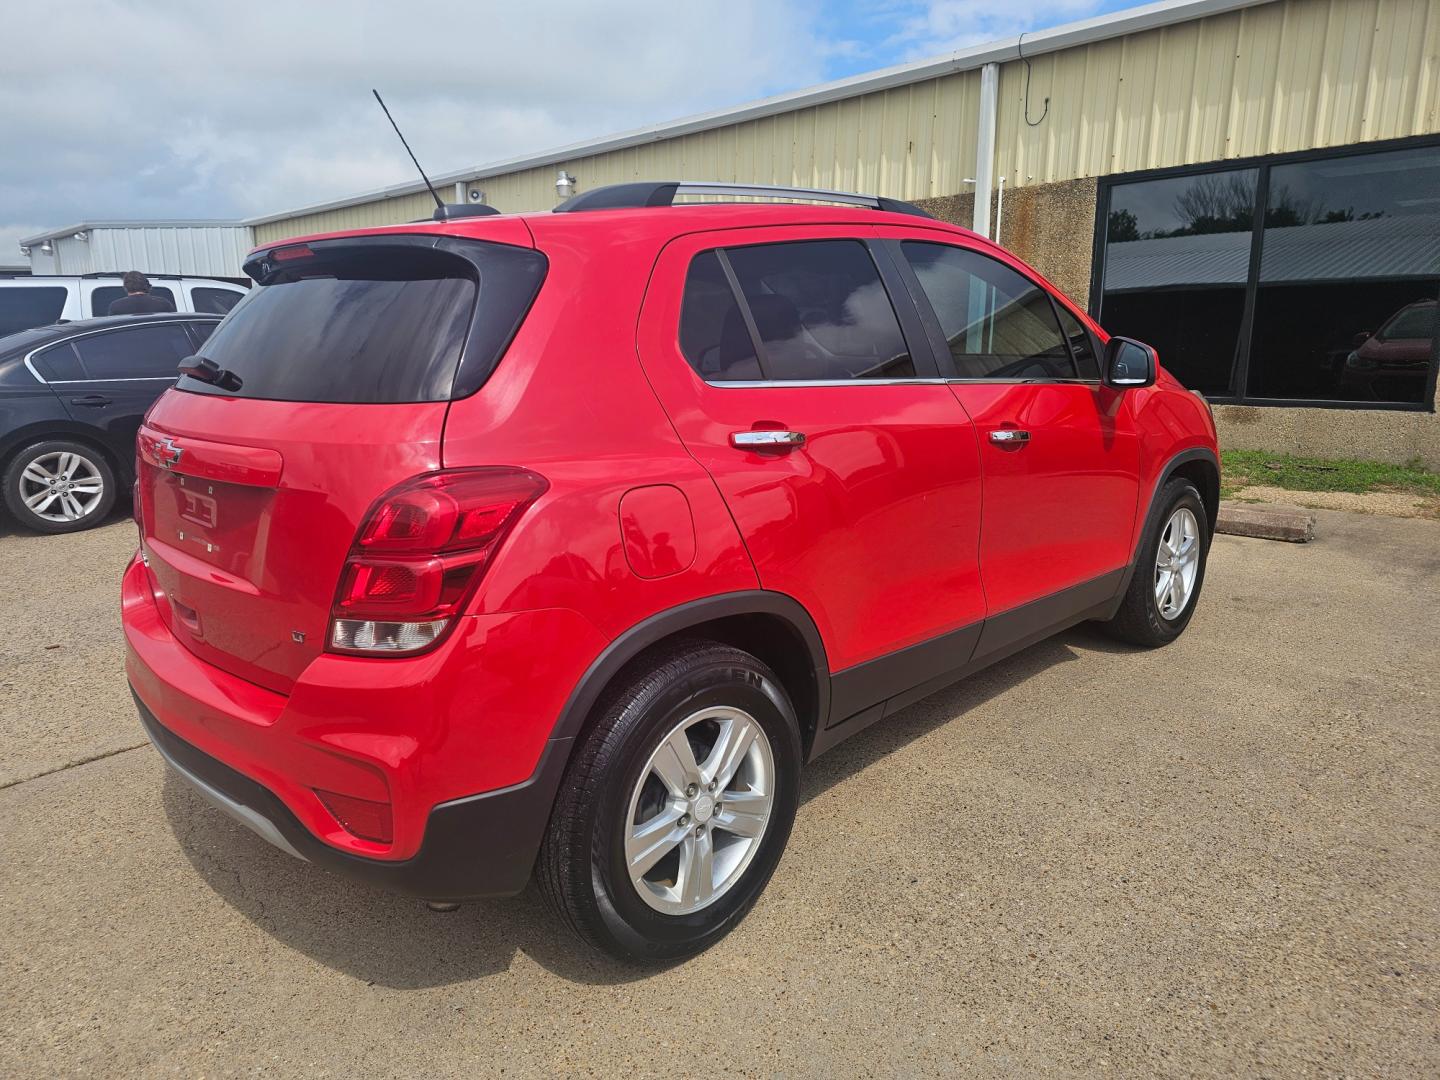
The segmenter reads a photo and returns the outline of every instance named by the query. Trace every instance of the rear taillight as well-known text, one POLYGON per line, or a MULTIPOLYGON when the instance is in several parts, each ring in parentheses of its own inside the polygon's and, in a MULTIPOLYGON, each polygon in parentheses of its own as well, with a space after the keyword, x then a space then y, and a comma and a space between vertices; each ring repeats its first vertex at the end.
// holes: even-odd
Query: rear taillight
POLYGON ((334 651, 363 654, 410 654, 424 650, 438 641, 469 599, 493 557, 517 519, 549 486, 543 478, 527 470, 508 467, 489 467, 428 474, 403 483, 382 497, 372 508, 362 524, 343 571, 332 612, 329 646, 334 651))

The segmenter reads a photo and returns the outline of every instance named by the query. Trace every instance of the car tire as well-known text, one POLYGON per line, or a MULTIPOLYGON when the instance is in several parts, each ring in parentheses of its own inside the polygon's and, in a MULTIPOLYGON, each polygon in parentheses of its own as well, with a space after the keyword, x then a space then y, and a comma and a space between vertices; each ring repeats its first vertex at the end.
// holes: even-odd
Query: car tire
POLYGON ((1153 648, 1169 644, 1182 634, 1192 618, 1203 584, 1211 534, 1208 516, 1198 491, 1190 481, 1177 477, 1166 484, 1159 497, 1159 512, 1148 526, 1139 549, 1136 567, 1118 612, 1106 625, 1111 635, 1129 644, 1153 648))
POLYGON ((74 532, 94 527, 104 521, 115 503, 117 482, 114 470, 104 455, 91 446, 70 440, 54 439, 37 442, 23 448, 10 460, 3 477, 4 502, 11 515, 24 527, 36 532, 54 534, 74 532))
POLYGON ((676 960, 705 950, 740 922, 764 889, 784 850, 796 811, 802 750, 796 714, 779 679, 764 663, 744 651, 711 641, 687 641, 650 657, 621 676, 616 690, 603 699, 571 758, 542 846, 537 873, 542 892, 563 920, 588 943, 624 961, 676 960))

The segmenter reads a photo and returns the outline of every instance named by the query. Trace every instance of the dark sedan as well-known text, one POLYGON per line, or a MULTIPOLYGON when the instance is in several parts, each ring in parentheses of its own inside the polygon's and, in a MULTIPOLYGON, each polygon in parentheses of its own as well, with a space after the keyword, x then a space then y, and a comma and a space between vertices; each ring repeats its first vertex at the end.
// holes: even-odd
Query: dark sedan
POLYGON ((96 318, 31 329, 0 338, 0 469, 5 507, 22 526, 43 533, 71 532, 90 527, 103 521, 119 493, 133 483, 135 434, 148 407, 176 379, 179 360, 194 353, 221 320, 219 316, 186 313, 96 318))

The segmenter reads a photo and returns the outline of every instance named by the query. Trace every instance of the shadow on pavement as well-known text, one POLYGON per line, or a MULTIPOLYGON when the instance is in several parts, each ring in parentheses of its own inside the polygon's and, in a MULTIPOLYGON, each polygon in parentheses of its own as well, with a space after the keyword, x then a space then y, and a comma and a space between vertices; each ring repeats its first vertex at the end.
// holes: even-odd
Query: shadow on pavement
MULTIPOLYGON (((509 969, 518 951, 560 978, 582 983, 612 985, 648 978, 661 968, 620 964, 587 948, 548 910, 533 882, 518 898, 467 903, 454 913, 432 913, 422 902, 373 890, 279 851, 212 807, 168 770, 161 802, 184 855, 219 896, 275 939, 329 967, 364 981, 398 989, 426 988, 470 981, 509 969)), ((1038 644, 852 737, 808 768, 802 781, 801 804, 856 775, 899 748, 1034 675, 1078 658, 1077 651, 1125 650, 1093 627, 1083 626, 1038 644)))

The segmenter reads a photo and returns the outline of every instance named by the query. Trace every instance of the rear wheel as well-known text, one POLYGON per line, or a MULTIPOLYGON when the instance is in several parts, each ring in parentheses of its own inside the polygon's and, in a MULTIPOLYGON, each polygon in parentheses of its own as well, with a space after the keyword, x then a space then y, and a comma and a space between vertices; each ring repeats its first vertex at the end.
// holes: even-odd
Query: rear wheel
POLYGON ((87 445, 67 440, 48 440, 30 445, 16 454, 5 471, 3 480, 5 505, 19 523, 32 530, 45 533, 64 533, 90 528, 104 520, 116 499, 116 479, 113 470, 103 455, 87 445))
POLYGON ((675 959, 708 947, 741 920, 768 882, 788 838, 796 807, 801 748, 796 717, 777 676, 755 657, 728 646, 700 640, 669 651, 635 672, 601 709, 599 717, 575 751, 544 842, 539 869, 540 884, 552 905, 585 940, 624 959, 675 959))
POLYGON ((1182 634, 1193 614, 1203 582, 1210 536, 1206 511, 1197 489, 1187 480, 1179 478, 1170 481, 1160 494, 1160 512, 1142 540, 1137 565, 1121 607, 1107 627, 1113 636, 1132 644, 1147 647, 1163 646, 1182 634))

